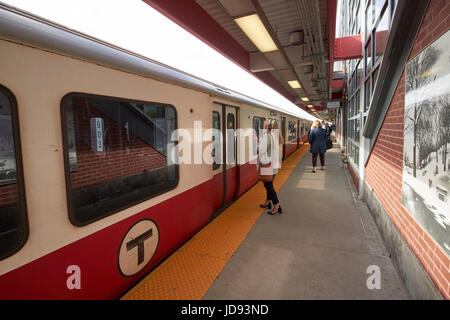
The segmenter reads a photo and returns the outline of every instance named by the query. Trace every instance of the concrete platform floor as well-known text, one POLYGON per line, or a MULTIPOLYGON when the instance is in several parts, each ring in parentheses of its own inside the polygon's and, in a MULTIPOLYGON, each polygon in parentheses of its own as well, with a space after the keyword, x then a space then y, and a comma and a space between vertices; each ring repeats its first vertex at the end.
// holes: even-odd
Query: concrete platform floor
POLYGON ((335 144, 334 148, 326 153, 326 170, 312 173, 311 155, 307 154, 299 163, 278 193, 283 212, 281 215, 263 214, 259 219, 206 294, 202 299, 275 299, 410 299, 410 297, 390 259, 373 220, 364 203, 358 200, 353 183, 350 179, 347 169, 341 168, 339 147, 335 144), (380 289, 369 289, 367 285, 368 278, 373 275, 373 271, 368 273, 369 266, 378 266, 380 271, 380 289))

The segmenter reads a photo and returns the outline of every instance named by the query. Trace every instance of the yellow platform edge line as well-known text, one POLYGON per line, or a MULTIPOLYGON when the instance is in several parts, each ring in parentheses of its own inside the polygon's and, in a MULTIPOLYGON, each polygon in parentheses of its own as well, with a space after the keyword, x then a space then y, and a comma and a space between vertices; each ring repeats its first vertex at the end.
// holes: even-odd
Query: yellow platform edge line
MULTIPOLYGON (((124 295, 120 300, 201 300, 205 294, 238 248, 261 215, 265 211, 257 205, 264 201, 266 194, 262 183, 257 183, 216 218, 208 224, 124 295)), ((303 145, 287 158, 283 163, 281 168, 274 181, 274 186, 277 191, 281 188, 292 172, 309 149, 309 145, 303 145)))

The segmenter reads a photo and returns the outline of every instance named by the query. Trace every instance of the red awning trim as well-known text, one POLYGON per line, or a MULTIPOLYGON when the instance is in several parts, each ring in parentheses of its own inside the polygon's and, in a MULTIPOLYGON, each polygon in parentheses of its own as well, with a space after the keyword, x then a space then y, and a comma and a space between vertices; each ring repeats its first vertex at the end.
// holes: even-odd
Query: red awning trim
POLYGON ((335 40, 334 53, 334 57, 335 61, 340 60, 346 60, 353 59, 362 58, 362 44, 361 35, 360 34, 352 36, 337 38, 335 40))

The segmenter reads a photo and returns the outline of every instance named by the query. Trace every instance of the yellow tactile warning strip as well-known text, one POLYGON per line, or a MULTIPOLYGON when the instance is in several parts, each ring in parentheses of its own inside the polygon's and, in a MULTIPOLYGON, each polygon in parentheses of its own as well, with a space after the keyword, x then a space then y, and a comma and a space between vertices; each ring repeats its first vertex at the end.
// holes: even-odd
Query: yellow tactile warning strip
MULTIPOLYGON (((265 200, 265 190, 262 183, 258 183, 228 208, 220 215, 201 230, 192 238, 122 297, 123 300, 197 300, 201 299, 213 283, 253 226, 264 210, 258 206, 265 200)), ((285 160, 275 180, 275 189, 279 190, 307 151, 309 146, 304 145, 292 154, 289 158, 285 160)))

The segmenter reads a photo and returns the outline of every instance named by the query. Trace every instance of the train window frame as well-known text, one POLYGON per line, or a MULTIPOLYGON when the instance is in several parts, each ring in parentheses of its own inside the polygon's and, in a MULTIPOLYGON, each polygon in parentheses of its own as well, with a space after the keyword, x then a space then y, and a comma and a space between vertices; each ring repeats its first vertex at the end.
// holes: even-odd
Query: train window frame
POLYGON ((11 126, 13 137, 16 168, 16 175, 15 180, 17 185, 18 195, 18 199, 17 203, 18 207, 18 215, 17 219, 19 232, 15 245, 11 247, 11 249, 0 255, 0 261, 12 256, 21 250, 28 240, 29 234, 28 212, 27 211, 25 186, 23 170, 22 153, 20 131, 18 106, 17 101, 11 90, 0 84, 0 92, 4 94, 9 101, 11 114, 11 126))
MULTIPOLYGON (((134 200, 114 206, 109 210, 104 213, 84 221, 78 219, 73 204, 71 180, 70 174, 75 171, 71 167, 69 158, 68 133, 67 120, 66 116, 67 112, 67 101, 72 101, 71 99, 75 97, 80 98, 85 98, 102 99, 110 101, 140 104, 150 104, 173 108, 173 130, 176 131, 178 127, 178 115, 176 107, 171 104, 147 101, 117 97, 100 95, 80 92, 70 92, 61 99, 60 106, 61 115, 62 135, 64 165, 66 188, 66 194, 68 214, 70 222, 77 227, 85 226, 115 214, 128 208, 132 207, 175 189, 178 187, 180 178, 179 167, 178 163, 173 164, 175 178, 173 182, 168 184, 168 186, 134 200)), ((178 141, 174 141, 174 145, 176 145, 178 141)), ((169 167, 166 162, 165 168, 169 167)))

